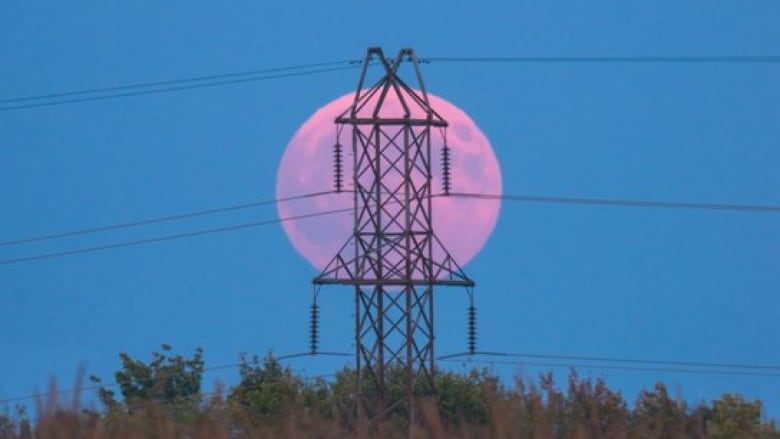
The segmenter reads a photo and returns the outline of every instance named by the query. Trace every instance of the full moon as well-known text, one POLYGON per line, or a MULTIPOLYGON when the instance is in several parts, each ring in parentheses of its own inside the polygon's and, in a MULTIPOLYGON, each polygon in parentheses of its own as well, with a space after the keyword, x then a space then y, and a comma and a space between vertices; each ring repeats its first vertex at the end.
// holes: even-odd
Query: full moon
MULTIPOLYGON (((276 184, 277 210, 281 219, 349 208, 353 206, 352 183, 353 156, 351 141, 351 126, 345 126, 339 143, 343 145, 343 168, 345 192, 328 194, 286 201, 286 198, 334 190, 334 166, 333 147, 336 142, 336 125, 333 120, 353 104, 354 93, 348 93, 330 102, 319 109, 304 122, 289 141, 278 168, 276 184)), ((429 93, 430 106, 449 123, 446 139, 451 151, 451 192, 501 195, 501 175, 498 162, 486 137, 465 112, 449 102, 429 93)), ((481 249, 489 237, 496 223, 500 207, 498 200, 438 196, 433 198, 431 214, 435 233, 454 259, 462 266, 469 262, 481 249)), ((352 234, 352 212, 282 221, 283 229, 295 249, 314 267, 321 270, 329 263, 352 234)), ((432 194, 441 194, 441 148, 445 141, 436 128, 431 128, 432 194)))

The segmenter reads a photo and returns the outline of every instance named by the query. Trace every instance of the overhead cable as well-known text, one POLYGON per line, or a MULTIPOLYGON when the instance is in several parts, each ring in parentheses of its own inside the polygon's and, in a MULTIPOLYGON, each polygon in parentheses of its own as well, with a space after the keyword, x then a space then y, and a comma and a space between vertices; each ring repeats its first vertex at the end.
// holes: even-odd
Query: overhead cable
MULTIPOLYGON (((529 195, 462 193, 452 193, 448 196, 456 198, 568 204, 616 206, 627 207, 681 209, 692 210, 718 210, 752 212, 766 212, 773 213, 780 212, 780 206, 768 205, 693 203, 689 202, 675 202, 620 199, 566 197, 533 196, 529 195)), ((112 249, 204 235, 225 232, 292 220, 349 212, 354 209, 350 207, 290 217, 235 225, 125 242, 47 253, 24 257, 0 260, 0 265, 4 265, 112 249)), ((247 208, 279 201, 285 201, 328 194, 333 192, 320 192, 305 195, 275 200, 270 200, 211 209, 111 225, 1 242, 0 245, 11 245, 123 228, 208 214, 247 208)), ((433 197, 446 197, 446 195, 438 194, 433 197)))
POLYGON ((0 99, 0 104, 4 104, 65 97, 81 95, 103 93, 121 91, 134 89, 178 85, 188 83, 209 81, 248 76, 264 75, 272 73, 328 67, 338 65, 356 64, 356 61, 332 61, 328 62, 305 64, 273 68, 216 74, 176 79, 136 83, 100 88, 96 88, 28 96, 0 99))
MULTIPOLYGON (((289 77, 310 75, 359 68, 361 60, 340 60, 296 65, 190 77, 176 79, 142 82, 95 88, 33 95, 0 99, 0 112, 10 111, 144 95, 237 84, 289 77)), ((422 63, 608 63, 639 63, 710 64, 714 63, 755 64, 780 63, 780 56, 774 55, 685 55, 681 56, 477 56, 455 57, 425 57, 418 60, 422 63)))
MULTIPOLYGON (((154 94, 221 86, 263 81, 282 78, 312 75, 358 68, 357 64, 345 66, 296 71, 234 79, 212 80, 193 84, 165 86, 148 89, 126 91, 118 93, 101 94, 80 96, 61 99, 51 99, 38 102, 29 102, 27 101, 40 99, 36 96, 15 99, 22 99, 23 103, 12 103, 12 105, 0 105, 0 112, 4 112, 85 102, 154 94)), ((145 87, 143 85, 133 84, 134 85, 110 87, 108 88, 121 90, 128 88, 132 89, 145 87)), ((83 95, 86 91, 55 93, 61 95, 83 95)), ((177 84, 191 82, 190 78, 178 81, 174 80, 161 82, 173 82, 177 84)))
POLYGON ((447 362, 453 362, 481 364, 501 364, 508 365, 561 368, 565 368, 605 370, 616 370, 642 372, 675 373, 680 374, 705 375, 747 376, 760 377, 775 377, 780 378, 780 373, 759 372, 732 370, 702 369, 673 368, 655 367, 644 367, 620 365, 600 363, 587 364, 581 363, 556 363, 514 360, 515 361, 501 360, 476 360, 470 359, 464 360, 460 360, 453 358, 449 358, 438 361, 447 362))
POLYGON ((691 63, 700 64, 723 63, 780 63, 780 56, 771 55, 719 56, 714 56, 482 56, 460 57, 429 57, 421 58, 418 62, 425 63, 451 62, 458 63, 679 63, 691 63))
POLYGON ((544 203, 591 205, 649 208, 684 209, 689 210, 718 210, 752 212, 770 212, 775 213, 780 212, 780 205, 733 204, 690 202, 676 202, 629 199, 574 197, 546 196, 510 194, 458 193, 454 192, 449 196, 463 198, 544 203))
MULTIPOLYGON (((112 382, 99 385, 73 388, 53 391, 42 392, 26 395, 0 399, 0 405, 4 405, 9 403, 48 397, 49 395, 71 394, 96 390, 108 387, 115 387, 120 384, 116 382, 112 382)), ((219 370, 239 368, 244 365, 250 365, 253 363, 245 362, 240 362, 207 367, 203 368, 202 372, 206 373, 219 370)), ((305 356, 310 356, 313 354, 297 354, 285 355, 273 358, 280 361, 305 356)), ((315 355, 320 356, 325 356, 338 357, 347 355, 347 354, 336 352, 322 352, 315 355)), ((335 375, 330 373, 328 374, 306 376, 307 379, 325 378, 335 375)), ((215 392, 201 393, 198 396, 206 396, 217 393, 215 392)), ((275 384, 271 382, 265 384, 270 385, 275 384)))
POLYGON ((534 353, 524 353, 489 351, 479 351, 472 353, 467 352, 441 356, 437 358, 441 360, 454 358, 479 356, 523 358, 557 360, 578 361, 586 361, 616 363, 674 366, 697 367, 739 369, 766 370, 780 372, 780 365, 769 365, 738 363, 728 363, 655 359, 643 359, 577 355, 546 354, 534 353))
POLYGON ((350 207, 341 209, 330 210, 281 218, 246 223, 229 226, 215 228, 205 229, 182 233, 149 238, 115 243, 97 246, 80 248, 55 252, 38 254, 30 256, 7 259, 0 260, 0 265, 7 265, 66 256, 96 252, 114 249, 148 244, 173 240, 246 229, 266 225, 279 223, 340 213, 350 212, 354 209, 350 207))
POLYGON ((213 208, 162 216, 147 218, 114 224, 40 235, 3 241, 0 241, 0 246, 10 246, 50 240, 129 228, 158 223, 167 222, 215 214, 260 207, 266 205, 322 196, 333 193, 332 191, 324 191, 308 194, 277 198, 246 203, 213 208))

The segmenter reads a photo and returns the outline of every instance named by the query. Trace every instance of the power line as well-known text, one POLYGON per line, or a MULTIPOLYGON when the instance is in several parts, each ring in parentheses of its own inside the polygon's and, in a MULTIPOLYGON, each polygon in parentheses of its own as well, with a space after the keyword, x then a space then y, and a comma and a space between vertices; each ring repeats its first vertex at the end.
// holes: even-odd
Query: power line
MULTIPOLYGON (((225 389, 206 392, 200 392, 175 399, 163 397, 149 398, 144 398, 144 401, 163 403, 167 402, 176 401, 180 402, 185 401, 192 401, 213 399, 217 397, 223 398, 227 396, 225 389)), ((74 393, 86 390, 96 390, 103 386, 94 386, 77 389, 71 389, 64 391, 49 392, 16 399, 19 401, 29 400, 52 395, 56 395, 64 393, 74 393)), ((336 376, 334 373, 299 376, 303 383, 311 382, 315 380, 329 378, 336 376)), ((286 382, 279 380, 266 382, 253 383, 253 386, 264 388, 272 388, 276 386, 288 386, 286 382)), ((37 414, 39 416, 27 419, 30 425, 34 425, 42 419, 45 415, 37 414)), ((1 404, 7 401, 0 401, 1 404)))
MULTIPOLYGON (((116 382, 90 386, 83 386, 74 388, 59 390, 53 392, 47 391, 26 395, 0 399, 0 405, 44 397, 52 395, 73 394, 79 392, 98 390, 101 388, 115 387, 120 384, 116 382)), ((242 363, 234 363, 204 368, 203 373, 218 370, 240 367, 242 363)))
MULTIPOLYGON (((641 200, 596 198, 540 196, 529 195, 460 193, 450 193, 451 197, 512 201, 567 204, 618 206, 625 207, 664 208, 706 210, 725 210, 767 212, 780 212, 780 206, 768 205, 726 204, 656 201, 641 200)), ((4 241, 0 241, 0 246, 9 246, 102 232, 134 227, 151 224, 178 220, 201 216, 259 207, 265 205, 333 194, 333 191, 323 191, 303 195, 271 199, 177 214, 149 218, 108 225, 41 235, 4 241)), ((435 197, 445 197, 449 195, 439 194, 435 197)))
MULTIPOLYGON (((51 395, 73 394, 79 392, 98 390, 99 388, 115 387, 120 384, 116 382, 112 382, 98 385, 81 387, 59 390, 52 392, 40 392, 26 395, 0 399, 0 405, 16 402, 30 400, 51 395)), ((271 358, 279 361, 307 356, 347 356, 348 354, 337 352, 319 352, 315 354, 309 353, 291 354, 271 358)), ((219 370, 240 368, 243 365, 251 365, 252 363, 246 361, 244 362, 223 364, 215 366, 207 367, 203 368, 202 372, 206 373, 219 370)), ((314 375, 306 376, 305 379, 323 378, 335 375, 331 373, 330 374, 314 375)), ((211 394, 216 394, 216 392, 210 392, 208 393, 201 393, 197 396, 207 396, 211 394)), ((275 383, 265 383, 270 385, 275 383)))
POLYGON ((58 98, 79 95, 111 92, 141 88, 145 88, 165 86, 196 82, 210 81, 231 78, 260 75, 290 71, 328 67, 337 65, 356 64, 360 61, 345 60, 343 61, 335 61, 262 69, 209 75, 185 78, 119 85, 101 88, 97 88, 20 97, 12 98, 0 99, 0 104, 4 104, 37 100, 58 98))
POLYGON ((220 207, 164 216, 154 217, 108 225, 41 235, 5 241, 0 241, 0 246, 10 246, 57 239, 82 235, 135 227, 152 224, 179 220, 202 216, 253 208, 276 203, 285 202, 321 196, 333 193, 333 191, 323 191, 302 195, 278 198, 220 207))
POLYGON ((51 394, 71 394, 84 391, 91 391, 100 389, 102 387, 113 387, 117 385, 117 383, 111 383, 103 385, 88 386, 70 389, 58 390, 54 392, 41 392, 22 396, 12 397, 4 399, 0 399, 0 405, 34 399, 44 397, 51 394))
MULTIPOLYGON (((586 369, 621 370, 629 371, 679 373, 701 375, 726 375, 768 377, 780 377, 780 373, 774 373, 750 371, 718 370, 711 368, 734 368, 780 370, 780 366, 751 365, 741 364, 694 362, 659 360, 639 360, 603 357, 554 355, 538 354, 520 354, 496 352, 476 352, 472 354, 467 353, 446 355, 437 358, 437 361, 457 363, 520 365, 543 367, 572 367, 586 369), (591 361, 598 361, 594 364, 578 363, 559 363, 528 361, 485 360, 474 360, 473 356, 488 356, 517 357, 545 359, 591 361), (710 369, 621 366, 612 363, 627 362, 641 364, 660 364, 684 366, 705 367, 710 369), (467 357, 464 361, 457 357, 467 357)), ((61 390, 54 392, 43 392, 0 400, 0 404, 29 400, 54 394, 70 394, 78 392, 97 390, 101 388, 118 386, 117 382, 99 385, 61 390)), ((307 352, 273 357, 278 360, 292 359, 307 356, 350 356, 351 354, 336 352, 319 352, 315 354, 307 352)), ((246 363, 232 363, 204 368, 202 372, 208 372, 239 367, 246 363)), ((328 377, 334 374, 311 376, 307 378, 328 377)))
POLYGON ((715 368, 737 369, 764 370, 780 372, 780 365, 763 365, 739 363, 724 363, 693 361, 638 359, 633 359, 610 357, 575 355, 541 354, 535 353, 519 353, 484 351, 470 353, 461 353, 442 356, 437 359, 448 359, 461 357, 484 356, 522 358, 577 361, 585 361, 613 363, 638 364, 676 366, 715 368))
POLYGON ((466 63, 674 63, 678 64, 683 63, 705 64, 716 63, 780 63, 780 56, 769 55, 767 56, 528 56, 486 57, 430 57, 419 59, 423 63, 449 62, 466 63))
MULTIPOLYGON (((0 112, 127 97, 172 92, 207 87, 213 87, 297 76, 303 76, 357 68, 362 62, 355 60, 341 60, 245 71, 198 76, 185 78, 118 85, 114 86, 0 99, 0 112), (111 93, 95 96, 88 96, 102 93, 111 93), (152 88, 148 90, 137 90, 152 88)), ((719 63, 748 63, 753 64, 780 63, 780 56, 771 55, 759 56, 509 56, 487 57, 428 57, 419 59, 421 63, 453 62, 464 63, 696 63, 700 64, 719 63)))
MULTIPOLYGON (((463 198, 565 204, 597 205, 649 208, 660 208, 698 210, 720 210, 780 213, 780 206, 767 205, 723 204, 656 201, 621 199, 535 196, 530 195, 459 193, 453 193, 448 196, 463 198)), ((119 248, 236 230, 274 223, 351 211, 352 207, 271 220, 262 221, 164 236, 50 253, 18 258, 0 260, 0 265, 4 265, 119 248)), ((118 229, 215 213, 249 208, 271 203, 324 195, 333 192, 319 192, 299 196, 269 200, 153 218, 111 225, 0 242, 0 246, 5 246, 118 229)), ((435 197, 445 197, 440 194, 435 197)))
POLYGON ((339 352, 319 351, 315 352, 307 351, 307 352, 292 354, 276 357, 274 357, 278 360, 282 360, 291 359, 302 357, 330 356, 335 357, 348 357, 354 355, 352 354, 339 352))
POLYGON ((551 363, 544 362, 522 361, 490 360, 458 360, 453 358, 445 359, 438 361, 449 362, 469 363, 482 364, 490 364, 521 365, 543 367, 558 367, 605 370, 617 370, 641 372, 653 372, 674 373, 698 375, 716 375, 739 376, 768 377, 780 377, 780 373, 755 372, 726 370, 698 369, 670 368, 643 367, 627 366, 607 364, 551 363))
POLYGON ((542 196, 511 194, 490 194, 468 193, 451 193, 450 196, 464 198, 510 201, 567 204, 592 205, 649 208, 683 209, 690 210, 715 210, 738 211, 767 212, 775 213, 780 212, 780 206, 774 205, 726 204, 687 202, 675 202, 625 199, 597 198, 571 197, 542 196))
POLYGON ((107 250, 147 244, 179 239, 251 228, 260 226, 328 215, 339 213, 350 212, 354 208, 349 208, 337 209, 268 220, 247 223, 223 227, 199 230, 183 233, 150 238, 76 249, 47 253, 24 257, 0 260, 0 265, 7 265, 52 258, 103 251, 107 250))
MULTIPOLYGON (((248 78, 232 79, 200 83, 196 84, 165 87, 148 90, 131 91, 105 95, 89 96, 39 102, 7 106, 0 106, 0 112, 14 111, 33 108, 53 106, 118 98, 164 93, 202 88, 237 84, 262 81, 289 77, 304 76, 346 70, 358 68, 358 65, 347 65, 349 66, 333 67, 310 70, 290 72, 248 78)), ((129 86, 119 86, 114 88, 137 87, 134 85, 129 86)), ((82 92, 68 92, 65 94, 72 93, 78 94, 82 92)), ((181 80, 185 82, 188 80, 181 80)))

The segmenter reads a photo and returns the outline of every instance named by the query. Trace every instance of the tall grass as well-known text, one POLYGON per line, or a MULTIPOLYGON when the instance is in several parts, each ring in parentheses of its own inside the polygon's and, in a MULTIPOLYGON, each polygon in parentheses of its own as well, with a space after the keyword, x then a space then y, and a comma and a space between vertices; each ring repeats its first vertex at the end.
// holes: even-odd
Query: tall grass
MULTIPOLYGON (((333 438, 356 437, 405 438, 586 439, 603 438, 626 439, 681 438, 776 439, 780 436, 773 422, 762 422, 760 401, 746 401, 737 395, 726 395, 710 404, 692 406, 670 397, 663 383, 642 392, 630 404, 617 392, 608 388, 602 380, 581 379, 573 370, 562 386, 556 383, 553 374, 544 374, 536 380, 516 379, 512 387, 501 386, 497 379, 483 371, 473 371, 465 375, 441 373, 439 397, 420 400, 412 416, 398 416, 380 422, 354 417, 353 405, 344 403, 344 395, 338 393, 339 378, 334 383, 303 384, 294 389, 285 383, 285 399, 267 389, 277 388, 269 383, 257 388, 257 395, 282 403, 265 406, 260 413, 257 405, 243 404, 234 397, 224 398, 222 389, 218 387, 209 396, 199 395, 197 404, 189 404, 191 411, 182 416, 180 411, 172 410, 171 402, 158 400, 136 401, 130 406, 86 410, 80 402, 81 395, 78 391, 65 400, 60 400, 56 382, 52 381, 45 396, 35 399, 35 420, 27 420, 23 411, 0 416, 0 439, 190 438, 194 439, 263 438, 333 438)), ((83 373, 79 373, 76 384, 80 389, 83 373)))

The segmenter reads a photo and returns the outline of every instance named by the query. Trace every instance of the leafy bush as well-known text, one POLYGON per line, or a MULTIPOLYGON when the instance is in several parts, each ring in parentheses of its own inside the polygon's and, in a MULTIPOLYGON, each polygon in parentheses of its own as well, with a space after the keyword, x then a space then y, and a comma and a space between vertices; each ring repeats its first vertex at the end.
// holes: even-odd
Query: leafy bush
MULTIPOLYGON (((543 374, 536 380, 516 380, 514 387, 506 388, 488 370, 472 370, 464 374, 439 370, 435 375, 436 397, 420 398, 413 411, 399 406, 384 414, 382 423, 358 416, 356 395, 357 372, 349 367, 338 370, 331 382, 323 379, 307 380, 283 366, 273 356, 242 358, 239 369, 239 382, 228 390, 226 400, 219 386, 210 398, 201 393, 201 379, 204 369, 203 352, 198 348, 190 358, 172 354, 171 346, 163 345, 161 351, 152 353, 150 362, 144 362, 120 353, 121 369, 114 374, 120 395, 104 386, 99 388, 98 395, 104 406, 101 411, 83 411, 76 397, 68 408, 58 403, 56 387, 53 382, 47 397, 36 401, 36 420, 28 421, 23 406, 12 413, 7 407, 0 411, 0 439, 101 438, 254 438, 303 437, 330 438, 355 437, 451 437, 536 439, 601 438, 632 439, 677 438, 780 439, 780 435, 773 421, 763 422, 761 401, 747 401, 739 394, 725 394, 710 404, 689 405, 670 397, 663 383, 641 392, 630 407, 619 393, 609 389, 602 380, 581 379, 573 369, 563 389, 557 386, 551 373, 543 374)), ((404 368, 394 365, 387 371, 389 398, 400 398, 404 391, 404 368)), ((375 390, 366 384, 367 408, 378 407, 375 390)), ((430 390, 421 385, 417 391, 424 396, 430 390)))

